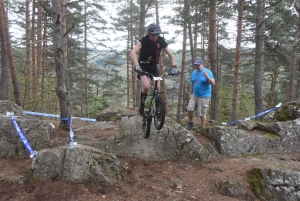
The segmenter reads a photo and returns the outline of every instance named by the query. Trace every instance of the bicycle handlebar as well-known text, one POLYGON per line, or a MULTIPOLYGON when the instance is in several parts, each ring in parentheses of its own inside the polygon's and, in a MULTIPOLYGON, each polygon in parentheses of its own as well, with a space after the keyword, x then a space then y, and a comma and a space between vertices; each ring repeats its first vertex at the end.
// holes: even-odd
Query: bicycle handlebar
MULTIPOLYGON (((174 76, 180 73, 180 72, 175 73, 177 74, 169 73, 165 74, 161 76, 158 77, 161 78, 165 76, 171 75, 174 76)), ((157 76, 152 75, 152 74, 145 71, 143 71, 141 72, 152 76, 153 78, 157 76)))

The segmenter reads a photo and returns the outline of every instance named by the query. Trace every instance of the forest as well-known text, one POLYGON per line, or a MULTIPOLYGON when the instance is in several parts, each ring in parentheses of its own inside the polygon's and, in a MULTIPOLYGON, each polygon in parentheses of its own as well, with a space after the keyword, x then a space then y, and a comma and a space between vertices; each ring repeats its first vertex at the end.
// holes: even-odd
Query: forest
MULTIPOLYGON (((163 34, 176 58, 179 75, 166 78, 162 83, 162 93, 167 105, 167 115, 177 121, 187 116, 185 110, 188 97, 190 75, 194 68, 193 61, 199 57, 203 59, 206 67, 213 72, 216 82, 213 88, 208 119, 226 122, 248 117, 274 107, 279 103, 299 100, 300 90, 299 36, 300 32, 300 5, 298 0, 221 0, 121 0, 0 0, 1 73, 0 82, 0 100, 11 100, 27 111, 32 111, 55 114, 68 118, 72 116, 94 118, 100 111, 109 107, 120 106, 134 108, 139 105, 141 85, 134 71, 129 53, 141 37, 147 34, 147 26, 154 22, 161 25, 163 34)), ((162 52, 162 58, 159 64, 160 74, 171 71, 171 65, 166 54, 162 52)))

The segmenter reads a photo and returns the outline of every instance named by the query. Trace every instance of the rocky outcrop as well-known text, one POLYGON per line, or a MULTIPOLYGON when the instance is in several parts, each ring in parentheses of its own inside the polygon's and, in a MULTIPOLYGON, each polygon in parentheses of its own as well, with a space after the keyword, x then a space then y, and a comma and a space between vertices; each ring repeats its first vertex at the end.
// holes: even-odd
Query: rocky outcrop
POLYGON ((204 162, 209 162, 211 159, 211 155, 195 138, 189 131, 185 129, 179 124, 177 124, 167 117, 164 127, 160 130, 156 130, 153 124, 151 130, 150 137, 146 139, 142 137, 142 118, 138 116, 133 116, 135 117, 128 118, 121 122, 115 137, 108 139, 106 145, 106 151, 118 155, 141 158, 145 160, 158 160, 179 159, 183 159, 204 162))
POLYGON ((108 153, 106 153, 98 149, 87 146, 79 145, 75 145, 77 146, 63 147, 58 148, 42 150, 38 152, 38 156, 34 158, 31 167, 33 171, 33 175, 36 179, 41 180, 45 179, 48 180, 61 180, 77 183, 90 183, 103 186, 111 186, 115 184, 121 178, 120 171, 120 165, 115 155, 108 153))
POLYGON ((285 121, 294 120, 300 118, 300 101, 291 101, 293 102, 288 102, 282 105, 280 109, 275 111, 274 115, 274 119, 277 121, 285 121))
POLYGON ((247 129, 246 130, 223 126, 212 127, 204 129, 201 133, 206 137, 214 142, 220 154, 230 157, 239 157, 245 154, 270 153, 300 152, 300 119, 284 122, 275 122, 266 124, 264 123, 257 123, 258 126, 251 126, 255 124, 244 124, 247 129), (251 132, 245 131, 252 127, 253 128, 260 128, 255 132, 251 132))
POLYGON ((0 100, 0 115, 6 115, 6 112, 12 112, 15 114, 13 115, 20 116, 25 116, 25 115, 22 108, 16 104, 10 101, 6 100, 0 100))
MULTIPOLYGON (((48 146, 50 139, 50 135, 49 124, 46 122, 33 117, 29 118, 23 115, 23 113, 19 106, 11 102, 5 101, 0 101, 0 108, 1 113, 6 111, 11 112, 16 112, 14 117, 21 130, 22 130, 28 141, 33 150, 40 150, 45 148, 48 146)), ((23 158, 29 156, 30 154, 26 149, 13 123, 11 117, 5 114, 1 114, 0 117, 0 156, 5 157, 16 157, 23 158)))
POLYGON ((288 167, 282 168, 274 167, 258 168, 254 168, 248 171, 247 178, 248 182, 258 198, 262 201, 272 200, 273 201, 296 201, 300 200, 300 175, 299 171, 292 170, 288 167))

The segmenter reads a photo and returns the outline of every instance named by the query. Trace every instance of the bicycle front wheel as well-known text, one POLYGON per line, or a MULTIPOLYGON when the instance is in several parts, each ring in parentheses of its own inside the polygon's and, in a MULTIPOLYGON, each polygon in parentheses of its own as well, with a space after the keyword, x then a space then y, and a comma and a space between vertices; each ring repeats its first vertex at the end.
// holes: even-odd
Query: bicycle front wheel
POLYGON ((145 138, 149 138, 151 129, 152 117, 143 117, 143 122, 142 127, 143 137, 145 138))
POLYGON ((160 96, 156 98, 155 102, 155 106, 154 121, 155 128, 158 130, 162 129, 163 126, 165 121, 165 103, 162 97, 160 96))

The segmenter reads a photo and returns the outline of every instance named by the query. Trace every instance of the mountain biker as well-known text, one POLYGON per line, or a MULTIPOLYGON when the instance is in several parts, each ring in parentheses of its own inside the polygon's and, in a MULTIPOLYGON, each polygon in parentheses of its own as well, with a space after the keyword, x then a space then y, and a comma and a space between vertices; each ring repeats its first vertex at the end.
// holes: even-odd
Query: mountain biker
MULTIPOLYGON (((131 58, 135 68, 134 70, 138 73, 138 77, 142 83, 141 98, 141 102, 139 108, 139 113, 141 116, 145 116, 144 111, 145 104, 145 100, 147 96, 148 91, 150 87, 148 79, 148 75, 143 72, 143 70, 151 74, 156 77, 158 77, 159 73, 157 65, 159 63, 160 53, 163 48, 168 55, 172 66, 172 70, 171 73, 175 75, 177 72, 175 59, 172 53, 168 47, 168 44, 163 37, 159 36, 162 32, 160 26, 157 24, 153 23, 148 26, 148 35, 142 37, 136 45, 131 52, 131 58), (138 60, 136 55, 140 51, 138 60)), ((158 82, 158 90, 160 90, 160 82, 158 82)), ((154 81, 151 75, 150 78, 154 83, 154 81)))

